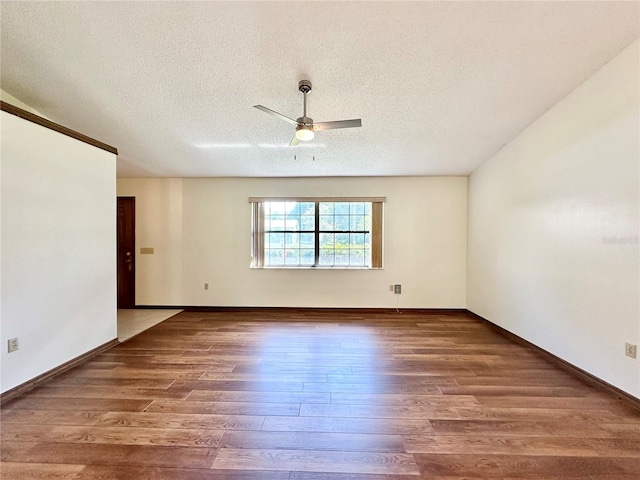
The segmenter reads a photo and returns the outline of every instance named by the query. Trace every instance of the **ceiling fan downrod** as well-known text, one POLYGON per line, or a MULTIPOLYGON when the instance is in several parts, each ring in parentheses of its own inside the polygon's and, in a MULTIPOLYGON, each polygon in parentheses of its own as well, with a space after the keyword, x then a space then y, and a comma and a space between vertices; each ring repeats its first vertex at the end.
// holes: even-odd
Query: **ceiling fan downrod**
POLYGON ((303 116, 297 119, 298 122, 305 125, 312 125, 313 121, 307 115, 307 94, 312 90, 312 83, 308 80, 301 80, 299 83, 299 90, 303 95, 303 116))

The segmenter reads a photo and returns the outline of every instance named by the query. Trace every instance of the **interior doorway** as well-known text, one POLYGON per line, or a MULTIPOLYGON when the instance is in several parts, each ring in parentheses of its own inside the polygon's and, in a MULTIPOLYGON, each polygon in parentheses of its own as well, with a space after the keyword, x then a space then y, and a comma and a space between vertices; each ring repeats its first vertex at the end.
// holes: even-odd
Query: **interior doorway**
POLYGON ((135 308, 135 197, 117 197, 117 308, 122 309, 131 308, 135 308))

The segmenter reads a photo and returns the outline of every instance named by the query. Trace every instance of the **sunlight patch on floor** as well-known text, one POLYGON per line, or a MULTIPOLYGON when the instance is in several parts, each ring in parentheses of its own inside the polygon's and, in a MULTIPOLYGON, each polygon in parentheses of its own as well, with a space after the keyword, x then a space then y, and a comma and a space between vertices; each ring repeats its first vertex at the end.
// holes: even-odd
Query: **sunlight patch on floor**
POLYGON ((117 326, 118 340, 122 342, 129 339, 138 334, 181 312, 181 309, 117 309, 117 326))

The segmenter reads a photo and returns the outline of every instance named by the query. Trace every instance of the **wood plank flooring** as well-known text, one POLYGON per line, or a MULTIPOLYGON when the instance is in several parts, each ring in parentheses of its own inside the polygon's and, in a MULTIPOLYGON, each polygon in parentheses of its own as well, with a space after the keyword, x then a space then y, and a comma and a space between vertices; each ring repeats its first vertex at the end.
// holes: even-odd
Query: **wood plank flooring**
POLYGON ((384 313, 345 311, 256 309, 209 313, 182 313, 6 404, 1 411, 2 442, 0 476, 4 479, 273 480, 554 479, 631 480, 640 478, 640 412, 554 367, 523 346, 516 345, 466 314, 384 313))

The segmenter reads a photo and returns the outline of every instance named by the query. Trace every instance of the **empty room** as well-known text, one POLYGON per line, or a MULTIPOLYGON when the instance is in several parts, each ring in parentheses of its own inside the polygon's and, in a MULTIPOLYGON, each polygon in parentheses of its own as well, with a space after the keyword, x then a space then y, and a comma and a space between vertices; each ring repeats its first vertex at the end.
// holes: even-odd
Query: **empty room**
POLYGON ((388 1, 281 1, 53 2, 1 1, 0 6, 0 426, 2 479, 302 480, 637 479, 640 471, 640 13, 639 1, 388 1))

